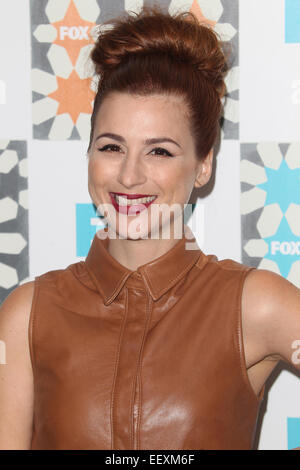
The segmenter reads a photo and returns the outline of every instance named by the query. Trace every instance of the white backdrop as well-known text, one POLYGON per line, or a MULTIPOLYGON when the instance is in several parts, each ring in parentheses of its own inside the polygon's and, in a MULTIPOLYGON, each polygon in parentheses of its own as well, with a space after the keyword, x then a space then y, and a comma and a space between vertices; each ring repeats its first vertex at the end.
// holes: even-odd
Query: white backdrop
MULTIPOLYGON (((3 236, 2 241, 0 275, 13 279, 17 271, 19 278, 6 286, 7 292, 13 287, 49 270, 63 268, 83 258, 76 251, 78 215, 75 205, 91 203, 87 188, 86 140, 52 140, 35 138, 32 125, 31 36, 30 2, 26 0, 0 0, 0 142, 4 150, 10 141, 26 142, 28 173, 23 173, 23 178, 27 178, 28 191, 24 190, 20 204, 28 217, 26 246, 28 251, 26 259, 22 259, 22 265, 28 264, 27 276, 18 265, 22 250, 16 252, 13 263, 14 271, 5 270, 10 262, 4 255, 9 253, 3 236)), ((241 179, 240 175, 241 143, 256 144, 260 142, 272 142, 289 144, 300 141, 300 42, 290 43, 285 42, 285 0, 239 0, 237 12, 239 27, 239 65, 233 78, 238 84, 239 88, 233 96, 236 102, 234 122, 239 124, 239 134, 232 138, 223 138, 218 155, 214 187, 207 196, 197 200, 195 211, 203 223, 195 229, 190 222, 199 244, 204 252, 216 254, 220 259, 229 258, 242 262, 243 242, 241 235, 241 179)), ((294 447, 300 446, 300 376, 284 369, 269 390, 266 398, 267 406, 259 426, 258 449, 288 449, 288 438, 294 447), (293 418, 294 430, 288 431, 288 418, 293 418)), ((216 0, 204 1, 199 0, 198 6, 213 19, 222 2, 216 0)), ((3 224, 8 222, 1 213, 0 218, 0 235, 9 231, 3 224)), ((25 229, 26 222, 23 217, 18 223, 16 231, 25 229)), ((1 188, 8 179, 9 172, 2 171, 1 188)), ((142 2, 132 1, 124 4, 133 8, 142 2)), ((249 227, 244 227, 246 235, 249 227)), ((300 257, 296 255, 295 264, 300 257)), ((186 1, 190 5, 196 2, 186 1)))

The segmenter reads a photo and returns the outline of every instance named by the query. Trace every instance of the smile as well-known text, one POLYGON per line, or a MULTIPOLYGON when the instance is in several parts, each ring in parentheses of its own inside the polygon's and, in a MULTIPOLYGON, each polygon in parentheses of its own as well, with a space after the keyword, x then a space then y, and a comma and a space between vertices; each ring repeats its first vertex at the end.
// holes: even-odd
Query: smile
POLYGON ((113 204, 116 210, 120 213, 128 215, 130 211, 134 215, 141 212, 149 207, 152 203, 158 196, 148 196, 136 198, 132 199, 132 195, 119 195, 115 193, 109 193, 113 204))

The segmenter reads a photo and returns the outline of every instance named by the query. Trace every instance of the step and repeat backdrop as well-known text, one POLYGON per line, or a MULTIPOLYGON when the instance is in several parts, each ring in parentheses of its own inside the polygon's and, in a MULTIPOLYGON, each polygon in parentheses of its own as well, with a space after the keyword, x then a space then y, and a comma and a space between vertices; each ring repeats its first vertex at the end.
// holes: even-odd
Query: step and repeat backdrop
MULTIPOLYGON (((124 11, 138 11, 143 4, 142 0, 0 0, 0 303, 16 287, 49 270, 64 268, 70 264, 85 259, 93 236, 103 225, 88 194, 86 156, 95 86, 92 67, 88 57, 94 42, 97 26, 124 11)), ((230 70, 226 79, 227 90, 222 131, 212 179, 193 202, 193 212, 188 222, 205 254, 216 254, 219 259, 230 258, 249 265, 277 272, 300 288, 300 0, 162 0, 157 2, 172 13, 179 9, 193 11, 198 17, 212 25, 231 49, 230 70)), ((280 366, 268 383, 258 422, 256 443, 257 449, 289 449, 300 446, 300 374, 280 366)))

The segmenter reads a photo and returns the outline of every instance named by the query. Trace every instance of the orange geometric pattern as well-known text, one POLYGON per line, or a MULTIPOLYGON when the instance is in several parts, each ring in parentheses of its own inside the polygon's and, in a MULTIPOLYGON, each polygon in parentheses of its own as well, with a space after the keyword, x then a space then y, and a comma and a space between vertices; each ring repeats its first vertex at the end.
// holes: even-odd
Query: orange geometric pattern
POLYGON ((204 22, 213 27, 215 26, 217 22, 209 19, 204 16, 202 11, 197 0, 194 0, 192 5, 190 9, 191 12, 195 14, 198 19, 202 22, 204 22))
POLYGON ((57 29, 57 35, 56 40, 52 43, 64 47, 67 51, 73 65, 75 65, 81 48, 94 42, 89 35, 91 28, 95 26, 95 23, 86 21, 81 18, 76 7, 73 2, 73 0, 71 0, 69 7, 63 20, 51 24, 57 29))
POLYGON ((95 94, 90 88, 91 78, 81 80, 74 69, 67 79, 57 77, 58 87, 56 91, 48 95, 51 98, 59 102, 59 106, 57 111, 57 115, 67 113, 71 116, 73 123, 76 124, 79 114, 84 113, 90 114, 92 111, 92 104, 95 94))
MULTIPOLYGON (((90 88, 92 78, 81 79, 74 69, 67 79, 57 76, 58 89, 47 96, 59 102, 57 115, 68 113, 75 125, 80 113, 84 113, 88 114, 92 113, 92 103, 96 94, 90 88)), ((71 1, 63 20, 51 23, 57 29, 57 37, 53 43, 64 48, 68 54, 72 63, 74 68, 80 52, 83 47, 93 43, 90 33, 91 28, 95 26, 95 23, 83 20, 80 16, 76 7, 72 0, 71 1)))
MULTIPOLYGON (((56 101, 57 105, 53 106, 53 102, 45 100, 35 106, 35 125, 41 124, 51 118, 55 119, 50 132, 47 126, 41 126, 37 133, 40 137, 43 132, 47 138, 55 139, 56 135, 60 138, 70 138, 72 125, 76 125, 81 138, 88 138, 89 128, 89 121, 88 117, 92 112, 93 101, 95 97, 92 74, 93 66, 89 60, 88 55, 93 46, 95 38, 93 32, 99 17, 105 16, 110 13, 109 2, 104 6, 102 0, 48 0, 44 7, 48 23, 39 25, 33 24, 33 34, 38 43, 50 43, 50 47, 47 53, 47 58, 56 81, 49 77, 48 81, 44 79, 43 72, 50 72, 41 62, 40 66, 41 70, 35 71, 36 82, 33 90, 56 101), (56 121, 56 115, 68 114, 70 118, 65 120, 66 126, 58 132, 60 119, 56 121), (81 119, 77 119, 81 114, 81 119)), ((238 41, 236 25, 228 22, 222 23, 223 11, 237 8, 238 0, 232 0, 232 7, 224 6, 223 0, 189 0, 187 8, 203 23, 218 31, 219 35, 225 35, 225 41, 238 41)), ((236 136, 238 121, 238 100, 229 96, 225 110, 225 125, 223 129, 223 137, 236 136), (227 120, 235 124, 235 128, 226 127, 227 120)), ((34 41, 32 49, 33 57, 36 53, 39 62, 39 54, 44 51, 34 41)), ((33 11, 39 4, 39 0, 30 0, 33 11)), ((184 0, 174 0, 174 6, 184 4, 184 0)), ((236 74, 234 74, 231 92, 238 87, 234 81, 236 74)), ((120 6, 120 12, 124 8, 120 6)), ((234 69, 238 71, 238 66, 234 69)))

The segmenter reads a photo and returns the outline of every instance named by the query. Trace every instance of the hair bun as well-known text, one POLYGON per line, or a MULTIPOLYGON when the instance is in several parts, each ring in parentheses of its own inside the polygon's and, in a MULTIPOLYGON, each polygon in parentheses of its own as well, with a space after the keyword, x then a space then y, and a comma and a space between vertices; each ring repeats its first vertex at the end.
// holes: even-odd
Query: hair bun
POLYGON ((100 76, 100 85, 103 79, 121 64, 125 63, 131 58, 138 55, 147 55, 152 54, 165 55, 196 70, 214 87, 220 98, 224 96, 225 90, 224 77, 228 69, 224 48, 216 32, 207 24, 199 21, 197 17, 191 12, 180 12, 173 15, 167 15, 155 6, 150 7, 144 6, 139 13, 130 14, 126 12, 121 16, 110 20, 100 26, 97 34, 97 38, 91 56, 95 66, 95 72, 100 76))
POLYGON ((108 21, 100 26, 91 57, 94 63, 98 81, 91 122, 90 149, 93 141, 93 135, 97 114, 105 97, 112 91, 123 92, 135 95, 147 96, 153 93, 164 94, 174 94, 184 99, 191 132, 194 140, 196 156, 200 159, 204 158, 212 148, 217 138, 223 107, 222 99, 226 89, 224 77, 228 69, 224 51, 224 46, 217 34, 208 24, 199 21, 193 12, 178 12, 172 15, 164 11, 158 5, 150 7, 144 6, 139 13, 130 14, 125 12, 121 16, 108 21))

